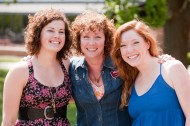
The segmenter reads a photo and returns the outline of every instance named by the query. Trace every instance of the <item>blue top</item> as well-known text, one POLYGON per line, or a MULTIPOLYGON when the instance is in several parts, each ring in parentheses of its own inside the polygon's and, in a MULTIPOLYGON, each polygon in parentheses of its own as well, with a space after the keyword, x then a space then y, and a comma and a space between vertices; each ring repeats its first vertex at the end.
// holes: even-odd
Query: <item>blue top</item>
POLYGON ((123 81, 116 75, 112 73, 116 71, 109 56, 106 58, 103 64, 102 71, 102 76, 104 87, 105 90, 104 95, 101 100, 97 100, 97 99, 94 93, 91 85, 88 80, 88 70, 87 63, 84 57, 79 57, 81 58, 74 58, 71 62, 70 68, 70 72, 72 83, 72 94, 76 104, 77 110, 77 120, 76 125, 79 126, 130 126, 128 111, 127 107, 122 111, 119 109, 121 93, 121 86, 123 81))
POLYGON ((160 73, 159 75, 150 89, 144 94, 140 96, 137 95, 135 88, 135 86, 133 86, 132 91, 130 98, 129 105, 129 113, 133 120, 133 126, 184 126, 185 124, 185 117, 177 97, 175 90, 168 85, 163 78, 161 74, 161 64, 160 67, 160 73))

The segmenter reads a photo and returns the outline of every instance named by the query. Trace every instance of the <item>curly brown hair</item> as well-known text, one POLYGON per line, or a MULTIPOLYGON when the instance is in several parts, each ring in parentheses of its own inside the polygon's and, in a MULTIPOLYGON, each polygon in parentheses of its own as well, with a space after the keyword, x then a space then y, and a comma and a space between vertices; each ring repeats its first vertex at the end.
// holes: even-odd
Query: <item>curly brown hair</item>
POLYGON ((28 24, 25 30, 25 46, 28 54, 31 55, 35 55, 39 53, 41 47, 40 38, 40 34, 43 28, 48 24, 54 20, 62 20, 65 24, 65 34, 66 38, 65 40, 65 44, 61 50, 57 53, 57 59, 60 60, 63 58, 63 59, 67 59, 70 54, 71 54, 70 49, 70 48, 72 44, 71 32, 69 26, 69 22, 66 17, 64 13, 62 11, 54 9, 51 8, 51 9, 42 10, 38 12, 36 12, 33 16, 29 15, 28 18, 29 19, 28 24))
POLYGON ((102 29, 104 32, 105 37, 105 41, 104 54, 105 56, 110 55, 111 49, 111 47, 113 43, 113 36, 115 31, 115 27, 113 21, 108 19, 105 15, 90 11, 91 12, 86 12, 79 15, 78 15, 72 23, 71 26, 73 38, 73 46, 76 50, 76 54, 79 55, 83 55, 82 50, 81 52, 80 41, 80 36, 82 32, 86 29, 88 29, 92 31, 95 31, 97 29, 102 29))
POLYGON ((150 44, 149 52, 151 56, 158 57, 158 56, 161 51, 161 50, 158 45, 158 44, 151 33, 149 26, 144 23, 143 21, 137 20, 135 19, 120 26, 116 31, 114 35, 114 43, 112 49, 111 56, 119 72, 120 77, 124 80, 124 84, 122 86, 121 105, 120 107, 122 108, 128 104, 128 102, 131 91, 132 84, 133 84, 139 71, 138 72, 137 68, 131 66, 125 62, 122 58, 120 50, 121 39, 121 35, 125 32, 131 30, 135 30, 145 41, 146 42, 150 44))

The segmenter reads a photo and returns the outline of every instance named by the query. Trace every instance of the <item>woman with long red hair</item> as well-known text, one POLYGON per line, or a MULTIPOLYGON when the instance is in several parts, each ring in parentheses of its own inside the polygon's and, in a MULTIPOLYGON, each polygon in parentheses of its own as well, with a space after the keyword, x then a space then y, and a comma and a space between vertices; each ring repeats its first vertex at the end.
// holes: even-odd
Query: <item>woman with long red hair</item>
POLYGON ((112 56, 113 60, 118 68, 119 74, 124 81, 122 92, 122 102, 121 107, 128 105, 129 113, 133 120, 133 126, 185 126, 183 125, 189 126, 190 124, 189 115, 190 117, 190 92, 189 94, 190 86, 190 77, 187 70, 181 62, 177 60, 169 60, 162 64, 158 63, 158 57, 160 50, 156 41, 151 33, 148 25, 141 21, 137 20, 133 20, 120 26, 117 30, 114 37, 114 44, 112 52, 112 56))

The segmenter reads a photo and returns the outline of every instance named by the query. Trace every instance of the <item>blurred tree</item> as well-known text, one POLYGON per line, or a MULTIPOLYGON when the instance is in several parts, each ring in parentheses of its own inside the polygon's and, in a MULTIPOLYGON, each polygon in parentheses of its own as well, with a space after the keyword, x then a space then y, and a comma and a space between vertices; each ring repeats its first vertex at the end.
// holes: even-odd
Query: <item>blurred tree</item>
POLYGON ((190 0, 174 0, 176 1, 170 0, 105 0, 105 13, 109 18, 113 19, 117 27, 125 22, 129 21, 135 18, 138 18, 143 20, 148 23, 152 26, 155 27, 164 26, 165 35, 164 38, 164 52, 170 54, 181 61, 187 66, 187 60, 188 44, 188 40, 190 28, 190 0))
POLYGON ((165 23, 167 16, 166 11, 166 0, 105 0, 105 13, 109 18, 114 19, 115 24, 118 26, 122 24, 135 18, 142 19, 146 22, 151 23, 150 25, 156 27, 161 26, 165 23))
POLYGON ((164 39, 165 43, 165 52, 169 54, 171 54, 176 58, 183 62, 187 67, 188 63, 187 56, 188 49, 189 39, 190 27, 190 0, 167 0, 168 12, 168 16, 169 16, 164 27, 165 37, 164 39))

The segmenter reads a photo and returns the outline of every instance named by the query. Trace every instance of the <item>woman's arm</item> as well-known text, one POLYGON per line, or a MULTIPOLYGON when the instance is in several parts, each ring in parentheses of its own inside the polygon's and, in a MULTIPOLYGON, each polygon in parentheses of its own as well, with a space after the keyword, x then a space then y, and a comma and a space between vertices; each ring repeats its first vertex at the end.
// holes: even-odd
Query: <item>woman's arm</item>
POLYGON ((186 126, 190 126, 190 76, 187 70, 183 64, 180 61, 176 60, 172 60, 174 61, 169 61, 168 66, 167 64, 168 69, 167 71, 172 83, 172 85, 174 89, 175 90, 181 106, 186 117, 186 126))
POLYGON ((13 67, 8 73, 6 77, 4 82, 3 97, 3 111, 2 126, 14 126, 17 119, 19 107, 21 97, 23 88, 26 84, 28 77, 29 74, 26 62, 22 61, 24 62, 20 62, 13 67))

